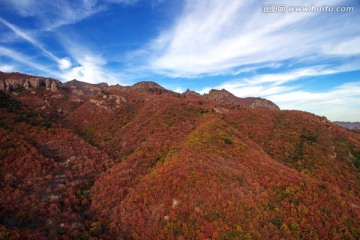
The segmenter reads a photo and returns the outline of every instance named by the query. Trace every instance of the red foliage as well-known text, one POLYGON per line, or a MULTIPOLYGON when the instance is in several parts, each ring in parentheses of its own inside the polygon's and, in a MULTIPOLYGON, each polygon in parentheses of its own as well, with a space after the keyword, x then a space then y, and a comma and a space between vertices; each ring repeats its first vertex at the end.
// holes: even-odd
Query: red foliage
POLYGON ((307 113, 295 111, 274 111, 244 108, 231 104, 221 104, 195 94, 179 95, 165 90, 157 86, 151 91, 153 85, 149 83, 136 89, 117 86, 101 89, 104 85, 86 85, 86 89, 81 90, 82 82, 66 85, 59 93, 39 90, 34 94, 26 91, 19 93, 17 98, 26 103, 35 97, 39 103, 47 103, 46 108, 32 109, 1 93, 0 120, 0 234, 21 238, 40 238, 146 239, 357 239, 360 235, 360 181, 360 135, 346 131, 323 118, 307 113), (48 116, 55 117, 55 121, 49 121, 48 116))

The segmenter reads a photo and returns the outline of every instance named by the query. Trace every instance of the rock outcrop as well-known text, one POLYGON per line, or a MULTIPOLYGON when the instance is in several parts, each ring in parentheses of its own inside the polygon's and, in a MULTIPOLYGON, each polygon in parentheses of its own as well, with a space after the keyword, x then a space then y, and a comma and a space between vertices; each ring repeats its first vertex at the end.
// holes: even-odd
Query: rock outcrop
POLYGON ((108 84, 104 83, 94 84, 84 82, 74 79, 63 84, 63 87, 72 91, 74 94, 79 95, 96 95, 100 93, 101 91, 105 90, 109 87, 108 84))
POLYGON ((148 81, 143 81, 135 84, 129 88, 132 91, 146 91, 151 92, 162 93, 166 91, 168 91, 167 90, 158 84, 154 82, 148 81))
POLYGON ((0 72, 0 77, 3 79, 0 79, 0 91, 5 91, 10 93, 11 92, 19 90, 34 90, 38 88, 42 88, 42 87, 47 90, 54 92, 58 91, 62 84, 60 81, 54 79, 38 77, 33 77, 28 75, 16 73, 12 73, 8 74, 0 72))
POLYGON ((278 110, 280 109, 277 105, 270 101, 265 99, 259 98, 248 97, 246 98, 241 98, 237 97, 231 93, 224 89, 220 90, 219 90, 211 89, 208 94, 204 94, 203 96, 208 99, 219 102, 223 103, 239 105, 240 107, 255 108, 260 108, 272 110, 278 110))
POLYGON ((277 105, 270 101, 266 99, 258 98, 248 98, 253 100, 252 101, 249 105, 248 107, 253 108, 262 108, 272 110, 280 110, 280 109, 277 105))
POLYGON ((182 93, 182 95, 187 96, 200 96, 200 94, 194 91, 187 89, 186 91, 182 93))
POLYGON ((0 91, 5 91, 6 90, 6 86, 4 80, 1 79, 0 82, 0 91))
POLYGON ((208 94, 204 94, 204 97, 214 101, 228 103, 230 103, 230 101, 236 101, 238 98, 236 96, 224 89, 221 90, 211 89, 208 94))
MULTIPOLYGON (((139 82, 131 86, 119 86, 121 85, 110 86, 105 83, 93 84, 75 80, 69 81, 63 84, 60 81, 48 78, 39 77, 18 73, 6 73, 0 72, 0 91, 5 91, 9 93, 14 92, 18 92, 24 90, 32 91, 38 89, 54 92, 61 90, 79 96, 85 95, 86 96, 96 96, 110 91, 131 92, 143 92, 160 94, 165 93, 171 93, 171 91, 165 89, 165 88, 154 82, 146 81, 139 82)), ((279 110, 278 106, 272 102, 266 99, 249 97, 247 98, 240 98, 236 96, 224 89, 220 90, 211 89, 208 94, 201 95, 193 91, 188 90, 181 95, 186 97, 199 98, 199 101, 204 98, 214 101, 229 104, 233 104, 241 107, 252 108, 260 108, 274 110, 279 110)), ((112 100, 117 105, 127 101, 123 96, 110 95, 108 94, 103 96, 106 101, 112 100)))

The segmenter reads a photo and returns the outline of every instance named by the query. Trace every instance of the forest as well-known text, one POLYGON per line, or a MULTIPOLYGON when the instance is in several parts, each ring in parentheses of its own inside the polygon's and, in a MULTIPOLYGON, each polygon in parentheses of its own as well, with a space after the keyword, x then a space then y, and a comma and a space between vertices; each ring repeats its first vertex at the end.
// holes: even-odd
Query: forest
POLYGON ((0 73, 0 82, 9 87, 0 93, 0 239, 360 239, 360 134, 335 125, 324 117, 301 111, 279 110, 266 100, 255 100, 266 105, 254 105, 251 99, 232 101, 233 97, 222 97, 220 92, 213 91, 216 96, 205 96, 189 91, 182 95, 165 89, 154 83, 144 82, 128 87, 70 81, 51 89, 46 87, 46 79, 17 73, 8 74, 0 73), (39 83, 27 89, 23 87, 28 78, 39 83))

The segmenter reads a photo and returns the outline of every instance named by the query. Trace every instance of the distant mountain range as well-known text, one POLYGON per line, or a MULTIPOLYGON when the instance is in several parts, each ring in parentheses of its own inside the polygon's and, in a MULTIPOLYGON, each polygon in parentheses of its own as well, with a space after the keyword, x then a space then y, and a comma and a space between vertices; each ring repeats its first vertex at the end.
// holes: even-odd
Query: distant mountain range
POLYGON ((333 123, 339 126, 343 127, 349 130, 350 131, 357 133, 360 133, 360 122, 342 122, 336 121, 333 123))
POLYGON ((345 122, 335 121, 334 123, 337 125, 344 127, 344 128, 353 129, 357 128, 360 129, 360 122, 345 122))
POLYGON ((349 131, 319 116, 305 112, 282 110, 269 100, 254 97, 238 98, 225 90, 212 90, 204 96, 189 90, 181 94, 170 91, 153 82, 140 82, 130 86, 87 83, 75 80, 64 83, 57 80, 18 73, 0 73, 0 239, 360 239, 360 134, 349 131))

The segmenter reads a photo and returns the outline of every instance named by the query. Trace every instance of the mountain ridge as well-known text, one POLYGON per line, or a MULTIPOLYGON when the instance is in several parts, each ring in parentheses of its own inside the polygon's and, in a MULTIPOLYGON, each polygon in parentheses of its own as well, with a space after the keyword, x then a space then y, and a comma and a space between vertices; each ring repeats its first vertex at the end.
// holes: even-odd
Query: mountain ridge
MULTIPOLYGON (((110 86, 106 83, 101 83, 95 84, 79 81, 75 79, 64 83, 54 79, 38 77, 19 73, 6 73, 0 72, 0 91, 15 92, 24 88, 28 90, 33 88, 35 89, 42 86, 45 86, 47 90, 55 92, 62 88, 68 88, 81 95, 85 93, 88 94, 97 93, 110 88, 117 88, 118 90, 141 91, 146 91, 155 92, 160 94, 164 92, 171 92, 158 84, 150 81, 144 81, 136 83, 131 86, 124 86, 116 85, 110 86)), ((198 96, 218 102, 232 104, 236 104, 242 107, 261 108, 272 110, 281 110, 277 105, 270 101, 265 99, 252 97, 242 98, 237 97, 224 89, 220 90, 211 89, 208 94, 200 95, 199 93, 198 96)), ((189 95, 184 92, 183 95, 189 95)))
MULTIPOLYGON (((0 236, 5 238, 22 239, 357 239, 360 234, 360 168, 360 136, 334 124, 323 117, 306 112, 245 107, 237 103, 215 101, 189 91, 184 94, 167 91, 151 91, 148 83, 140 84, 140 89, 123 86, 94 85, 75 81, 65 86, 59 84, 57 92, 47 88, 45 83, 35 88, 19 87, 8 92, 0 90, 0 216, 0 236)), ((215 95, 222 99, 218 92, 214 91, 215 95)), ((225 97, 232 96, 225 92, 225 97)))

